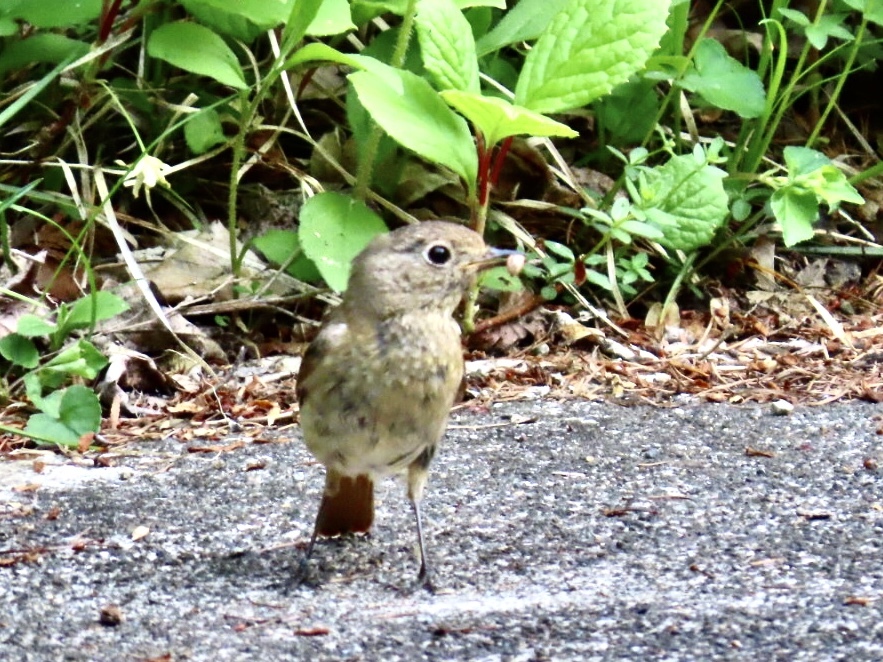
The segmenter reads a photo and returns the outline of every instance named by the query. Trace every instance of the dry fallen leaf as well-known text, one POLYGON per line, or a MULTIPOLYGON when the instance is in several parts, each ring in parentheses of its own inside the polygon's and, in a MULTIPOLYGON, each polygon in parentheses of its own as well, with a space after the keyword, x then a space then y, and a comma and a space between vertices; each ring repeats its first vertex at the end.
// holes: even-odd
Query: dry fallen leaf
POLYGON ((775 457, 775 453, 771 451, 752 448, 753 447, 745 447, 745 454, 750 457, 764 457, 771 458, 775 457))

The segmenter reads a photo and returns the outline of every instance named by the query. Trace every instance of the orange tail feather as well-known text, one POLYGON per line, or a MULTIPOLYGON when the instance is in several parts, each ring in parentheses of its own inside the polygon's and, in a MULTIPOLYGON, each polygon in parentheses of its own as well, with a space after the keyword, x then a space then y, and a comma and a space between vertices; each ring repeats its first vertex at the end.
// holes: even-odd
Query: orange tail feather
POLYGON ((326 486, 316 524, 317 535, 327 537, 349 533, 363 533, 369 531, 374 519, 373 482, 368 475, 359 475, 354 477, 344 476, 329 469, 326 476, 326 486))

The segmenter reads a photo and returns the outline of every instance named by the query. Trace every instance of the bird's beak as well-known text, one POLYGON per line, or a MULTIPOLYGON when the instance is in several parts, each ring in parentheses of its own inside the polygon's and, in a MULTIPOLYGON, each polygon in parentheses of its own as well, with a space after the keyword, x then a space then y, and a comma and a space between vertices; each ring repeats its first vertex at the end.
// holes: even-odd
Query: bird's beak
POLYGON ((523 256, 523 254, 516 250, 504 249, 489 247, 484 256, 467 264, 467 268, 480 272, 499 266, 508 266, 508 262, 511 256, 523 256))

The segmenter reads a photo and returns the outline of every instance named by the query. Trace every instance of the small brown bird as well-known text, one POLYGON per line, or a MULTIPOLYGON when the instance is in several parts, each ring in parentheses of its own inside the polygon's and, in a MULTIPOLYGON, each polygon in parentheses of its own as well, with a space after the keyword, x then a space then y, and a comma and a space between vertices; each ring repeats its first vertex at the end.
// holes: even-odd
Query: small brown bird
POLYGON ((328 315, 318 335, 305 352, 297 381, 301 425, 307 447, 326 468, 326 485, 304 562, 309 558, 318 537, 369 531, 374 518, 373 485, 376 476, 407 473, 408 497, 413 507, 421 558, 418 579, 429 587, 420 508, 430 464, 445 429, 450 410, 462 385, 464 365, 459 328, 452 314, 480 271, 503 263, 505 256, 515 252, 488 248, 479 234, 462 226, 444 221, 429 221, 399 229, 374 239, 353 261, 349 283, 341 304, 328 315))

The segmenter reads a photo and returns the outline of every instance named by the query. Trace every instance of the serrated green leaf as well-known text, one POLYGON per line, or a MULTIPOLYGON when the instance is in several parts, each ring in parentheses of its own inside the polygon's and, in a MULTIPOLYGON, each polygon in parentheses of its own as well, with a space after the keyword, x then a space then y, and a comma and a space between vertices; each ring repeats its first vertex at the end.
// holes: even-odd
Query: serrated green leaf
POLYGON ((13 333, 0 338, 0 356, 14 364, 29 369, 35 368, 39 362, 39 353, 35 345, 29 338, 17 333, 13 333))
POLYGON ((615 86, 625 82, 642 67, 658 45, 667 28, 668 0, 571 0, 559 14, 555 16, 526 58, 515 92, 515 104, 543 113, 560 112, 585 105, 611 91, 615 86))
POLYGON ((377 235, 388 230, 382 219, 362 203, 340 193, 326 192, 314 196, 305 203, 300 213, 299 239, 306 255, 313 261, 329 287, 339 292, 346 289, 352 259, 377 235))
POLYGON ((366 71, 351 74, 349 78, 361 102, 378 124, 399 144, 432 162, 446 166, 461 176, 470 188, 474 187, 477 174, 477 157, 473 140, 466 121, 451 110, 425 80, 409 72, 388 67, 382 75, 366 71))
POLYGON ((685 89, 695 92, 712 105, 722 109, 734 111, 743 118, 756 118, 763 112, 766 101, 766 94, 761 80, 757 73, 746 67, 730 56, 718 41, 705 38, 697 47, 692 65, 680 82, 685 89))
POLYGON ((640 206, 649 219, 658 225, 663 235, 659 243, 670 248, 690 252, 708 244, 728 214, 728 197, 723 187, 724 171, 709 165, 698 165, 691 154, 672 157, 665 165, 646 169, 640 181, 640 206))
POLYGON ((818 219, 819 211, 819 205, 815 194, 798 187, 788 186, 775 191, 771 196, 770 205, 774 215, 782 228, 783 240, 787 248, 800 242, 810 239, 814 236, 813 223, 818 219))
POLYGON ((469 120, 484 137, 487 146, 493 146, 505 138, 516 135, 528 135, 538 137, 549 137, 554 136, 572 138, 580 134, 565 125, 533 111, 515 106, 504 99, 454 90, 448 90, 440 93, 441 98, 469 120))
POLYGON ((482 56, 514 43, 533 40, 540 36, 557 13, 563 9, 570 0, 520 0, 509 10, 491 31, 479 39, 476 45, 478 55, 482 56))
POLYGON ((195 155, 203 154, 217 145, 222 144, 226 141, 219 113, 210 107, 201 111, 190 117, 184 126, 184 136, 188 147, 195 155))
POLYGON ((417 0, 416 28, 424 66, 431 76, 437 89, 444 90, 452 89, 478 93, 480 89, 478 65, 474 41, 469 23, 453 0, 417 0))
POLYGON ((204 26, 189 22, 180 21, 163 24, 150 35, 147 46, 147 50, 149 55, 163 60, 186 71, 212 78, 221 83, 237 89, 247 89, 243 72, 235 55, 222 38, 204 26))

